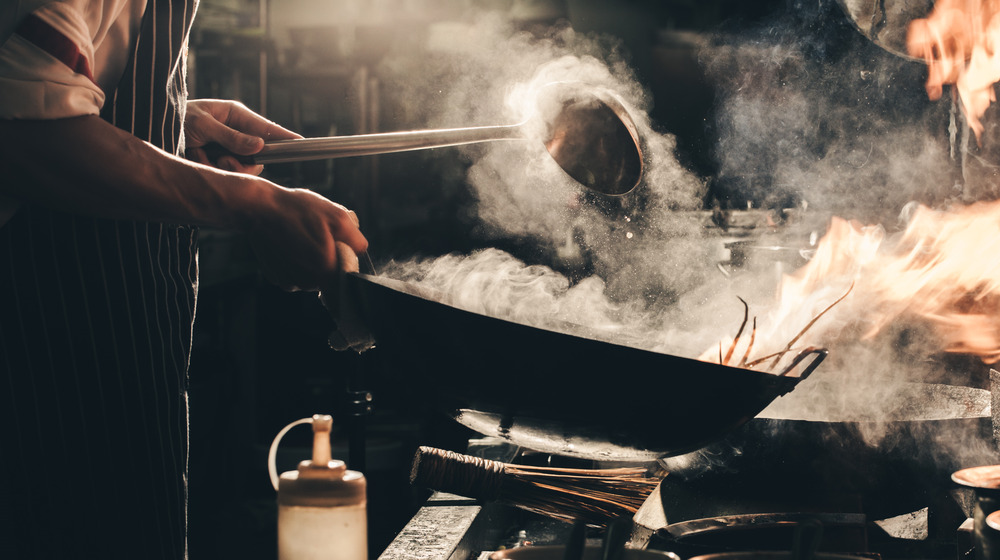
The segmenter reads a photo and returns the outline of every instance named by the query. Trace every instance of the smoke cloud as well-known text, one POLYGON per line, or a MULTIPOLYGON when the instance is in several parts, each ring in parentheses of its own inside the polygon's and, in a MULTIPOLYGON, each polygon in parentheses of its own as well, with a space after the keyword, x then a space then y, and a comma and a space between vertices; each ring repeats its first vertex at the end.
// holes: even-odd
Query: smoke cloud
MULTIPOLYGON (((433 127, 518 123, 526 118, 540 87, 552 82, 578 82, 613 94, 627 109, 637 125, 643 148, 644 180, 635 194, 610 201, 585 192, 557 166, 541 144, 530 142, 497 142, 460 148, 470 163, 465 179, 474 196, 478 233, 488 238, 528 238, 543 247, 551 257, 546 264, 575 283, 584 278, 601 287, 590 306, 600 310, 609 301, 627 308, 641 318, 630 323, 648 325, 662 330, 665 312, 685 293, 704 287, 707 280, 722 280, 716 266, 721 248, 718 240, 706 240, 706 212, 702 211, 707 182, 682 166, 675 155, 675 137, 653 129, 648 115, 651 99, 635 77, 616 39, 577 33, 565 24, 532 34, 518 29, 515 23, 493 12, 472 15, 460 26, 441 33, 453 40, 430 38, 434 56, 419 59, 397 54, 380 68, 393 92, 433 127)), ((660 347, 671 346, 672 351, 688 355, 700 353, 695 344, 682 351, 681 345, 661 340, 660 347)), ((699 315, 698 322, 715 322, 718 318, 699 315)), ((461 259, 448 259, 448 266, 462 266, 461 259)), ((738 300, 733 296, 728 303, 738 312, 738 300)), ((708 343, 713 336, 703 335, 698 342, 708 343)), ((678 332, 680 325, 671 325, 671 331, 678 332)), ((481 269, 482 262, 468 265, 481 269)))
MULTIPOLYGON (((634 117, 643 142, 645 177, 637 193, 611 201, 586 194, 559 168, 540 145, 528 142, 498 142, 460 148, 469 165, 464 179, 473 193, 479 233, 488 238, 529 238, 548 248, 552 261, 544 265, 526 263, 498 249, 389 263, 383 273, 444 291, 458 307, 558 330, 591 329, 593 336, 694 358, 736 331, 744 312, 737 296, 747 301, 761 325, 760 348, 780 349, 808 320, 768 325, 778 282, 791 267, 765 259, 724 275, 718 265, 727 259, 722 242, 738 239, 733 231, 721 236, 704 207, 709 184, 677 162, 674 136, 654 129, 647 114, 652 104, 615 39, 578 34, 568 26, 554 26, 542 34, 525 32, 499 13, 478 13, 428 38, 432 50, 417 57, 396 53, 379 69, 387 88, 431 128, 516 123, 528 117, 530 101, 542 84, 574 80, 615 94, 634 117)), ((809 249, 834 215, 896 230, 896 216, 913 200, 933 206, 990 194, 986 173, 962 166, 964 130, 948 100, 934 103, 925 100, 920 66, 882 51, 862 40, 845 42, 815 31, 831 13, 798 14, 750 31, 714 37, 698 56, 718 95, 713 127, 718 174, 712 178, 717 193, 761 207, 795 210, 788 223, 752 232, 787 247, 809 249)), ((901 412, 899 395, 913 383, 941 373, 932 336, 918 325, 903 326, 862 341, 862 329, 848 317, 832 313, 816 326, 832 356, 805 382, 781 401, 777 416, 875 420, 863 438, 875 445, 887 440, 892 418, 901 412)), ((843 294, 848 285, 832 284, 823 296, 824 306, 843 294)))

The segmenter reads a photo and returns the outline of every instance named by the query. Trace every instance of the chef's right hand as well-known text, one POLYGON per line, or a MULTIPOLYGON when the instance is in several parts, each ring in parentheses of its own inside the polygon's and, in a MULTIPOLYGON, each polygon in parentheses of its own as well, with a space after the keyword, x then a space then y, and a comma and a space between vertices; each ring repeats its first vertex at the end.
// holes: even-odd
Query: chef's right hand
POLYGON ((185 132, 188 158, 203 164, 230 171, 260 175, 264 166, 245 162, 238 156, 251 156, 263 149, 266 141, 303 138, 298 134, 284 128, 255 113, 241 103, 227 100, 200 99, 187 101, 185 117, 185 132), (214 162, 208 150, 213 145, 223 153, 214 162))
POLYGON ((357 215, 345 207, 309 190, 275 187, 262 195, 271 199, 263 201, 262 209, 247 216, 245 228, 265 277, 283 289, 291 291, 315 291, 329 288, 336 284, 338 273, 342 271, 358 272, 358 254, 366 251, 368 242, 360 231, 357 215))

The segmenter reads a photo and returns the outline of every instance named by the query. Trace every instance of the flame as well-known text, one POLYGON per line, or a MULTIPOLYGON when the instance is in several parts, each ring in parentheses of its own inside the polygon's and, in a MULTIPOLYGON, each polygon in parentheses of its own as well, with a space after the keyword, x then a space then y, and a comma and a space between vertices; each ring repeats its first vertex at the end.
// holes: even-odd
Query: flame
POLYGON ((996 97, 993 85, 1000 80, 1000 22, 1000 0, 938 0, 929 18, 913 20, 908 28, 907 47, 910 55, 925 60, 928 65, 927 92, 930 99, 940 98, 944 84, 955 84, 967 121, 979 140, 984 129, 980 119, 996 97))
MULTIPOLYGON (((881 226, 868 226, 834 217, 811 262, 794 273, 781 278, 776 305, 761 322, 754 354, 779 351, 789 343, 825 346, 850 336, 871 339, 891 324, 926 323, 938 337, 939 347, 927 350, 974 354, 989 364, 1000 362, 1000 200, 938 210, 916 205, 910 207, 905 231, 890 237, 881 226), (834 302, 837 308, 814 325, 812 321, 834 302)), ((1000 79, 1000 0, 937 0, 929 17, 912 21, 908 29, 907 46, 909 53, 928 62, 926 89, 931 100, 941 98, 945 84, 952 85, 969 125, 979 141, 985 128, 980 120, 996 97, 994 86, 1000 79)), ((750 342, 729 338, 703 353, 702 360, 724 361, 750 342)))
POLYGON ((993 201, 935 211, 925 206, 916 206, 903 233, 889 242, 882 227, 866 227, 834 217, 827 233, 819 243, 816 255, 810 263, 783 279, 779 291, 779 320, 793 316, 797 308, 840 279, 856 284, 849 303, 839 314, 866 324, 864 338, 873 337, 889 324, 901 319, 915 319, 931 325, 941 341, 941 350, 978 355, 987 363, 1000 362, 1000 202, 993 201))

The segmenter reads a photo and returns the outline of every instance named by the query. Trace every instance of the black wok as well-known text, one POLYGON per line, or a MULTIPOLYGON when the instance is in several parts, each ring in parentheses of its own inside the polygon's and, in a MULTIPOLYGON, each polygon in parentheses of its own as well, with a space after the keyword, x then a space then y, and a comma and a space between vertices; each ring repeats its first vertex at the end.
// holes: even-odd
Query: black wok
POLYGON ((778 397, 790 391, 819 365, 827 353, 821 349, 807 349, 780 375, 718 365, 528 326, 459 309, 440 302, 439 295, 421 292, 412 285, 382 277, 354 274, 345 277, 341 302, 349 302, 357 319, 374 334, 377 353, 395 360, 393 382, 432 402, 459 422, 483 434, 495 435, 534 450, 591 459, 622 461, 645 461, 698 449, 746 423, 778 397))

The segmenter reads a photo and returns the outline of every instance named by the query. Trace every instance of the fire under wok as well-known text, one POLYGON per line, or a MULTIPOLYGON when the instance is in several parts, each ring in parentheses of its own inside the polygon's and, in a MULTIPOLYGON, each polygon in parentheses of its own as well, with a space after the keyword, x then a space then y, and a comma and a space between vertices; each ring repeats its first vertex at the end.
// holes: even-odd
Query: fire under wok
POLYGON ((778 397, 789 392, 824 360, 827 350, 812 348, 802 351, 783 372, 773 374, 715 364, 525 325, 459 309, 437 295, 396 279, 352 273, 344 278, 340 302, 349 307, 352 318, 370 331, 393 384, 428 402, 479 433, 498 436, 530 449, 586 459, 641 462, 698 449, 746 423, 778 397))

